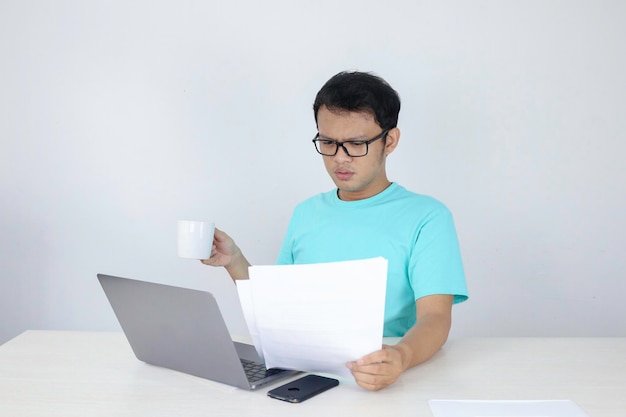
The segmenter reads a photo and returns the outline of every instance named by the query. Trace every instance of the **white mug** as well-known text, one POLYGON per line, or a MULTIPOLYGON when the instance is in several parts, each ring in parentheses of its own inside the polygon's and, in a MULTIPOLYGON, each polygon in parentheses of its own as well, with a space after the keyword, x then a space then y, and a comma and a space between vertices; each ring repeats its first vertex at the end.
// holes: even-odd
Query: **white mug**
POLYGON ((202 221, 196 221, 180 220, 178 223, 178 256, 182 258, 195 259, 209 259, 213 243, 214 227, 214 223, 202 221))

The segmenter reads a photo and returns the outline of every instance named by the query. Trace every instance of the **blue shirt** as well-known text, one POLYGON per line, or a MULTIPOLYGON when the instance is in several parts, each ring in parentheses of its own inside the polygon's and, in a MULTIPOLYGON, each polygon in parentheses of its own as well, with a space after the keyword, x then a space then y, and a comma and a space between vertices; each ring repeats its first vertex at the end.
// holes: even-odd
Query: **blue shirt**
POLYGON ((467 291, 457 236, 451 213, 442 203, 430 197, 411 192, 393 182, 386 190, 370 198, 356 201, 343 201, 338 198, 336 189, 310 198, 295 207, 278 259, 277 264, 304 264, 363 259, 381 256, 388 260, 388 271, 386 295, 384 336, 402 336, 416 323, 416 300, 427 295, 440 294, 454 294, 454 303, 467 300, 467 291))

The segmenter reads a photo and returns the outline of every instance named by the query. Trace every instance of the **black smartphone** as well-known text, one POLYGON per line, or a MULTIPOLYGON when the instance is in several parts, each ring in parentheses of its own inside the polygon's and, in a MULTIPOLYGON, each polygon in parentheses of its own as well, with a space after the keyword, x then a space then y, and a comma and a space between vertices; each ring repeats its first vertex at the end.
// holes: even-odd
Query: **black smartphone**
POLYGON ((273 398, 293 403, 297 403, 302 402, 320 393, 339 385, 339 381, 337 379, 329 378, 317 375, 310 374, 301 378, 278 387, 269 391, 267 395, 273 398))

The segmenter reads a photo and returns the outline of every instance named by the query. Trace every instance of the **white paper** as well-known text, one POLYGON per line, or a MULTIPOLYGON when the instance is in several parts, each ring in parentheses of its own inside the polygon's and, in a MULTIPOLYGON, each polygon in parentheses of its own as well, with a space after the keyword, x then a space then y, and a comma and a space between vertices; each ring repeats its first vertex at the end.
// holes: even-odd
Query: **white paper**
POLYGON ((250 279, 248 283, 238 283, 240 298, 250 333, 257 349, 262 352, 267 367, 277 367, 349 377, 350 373, 344 364, 380 349, 382 345, 387 269, 387 260, 382 257, 363 260, 303 265, 254 266, 249 268, 250 279))
POLYGON ((525 401, 505 401, 451 400, 430 400, 429 405, 434 417, 589 417, 586 413, 581 410, 576 404, 568 400, 547 400, 525 401))
POLYGON ((237 280, 237 289, 244 316, 250 335, 257 352, 263 362, 264 358, 262 348, 262 344, 255 317, 253 303, 252 294, 250 290, 249 280, 237 280))

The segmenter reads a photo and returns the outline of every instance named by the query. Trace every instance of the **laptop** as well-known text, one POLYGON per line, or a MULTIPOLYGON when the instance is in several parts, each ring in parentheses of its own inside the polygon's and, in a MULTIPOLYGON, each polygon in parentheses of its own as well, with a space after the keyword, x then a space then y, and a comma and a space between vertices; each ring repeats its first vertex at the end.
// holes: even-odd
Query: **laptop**
POLYGON ((298 373, 297 371, 278 369, 266 369, 255 349, 252 345, 232 341, 216 301, 212 294, 207 292, 101 274, 97 274, 98 278, 128 341, 136 357, 144 362, 245 389, 253 390, 272 382, 298 373))

